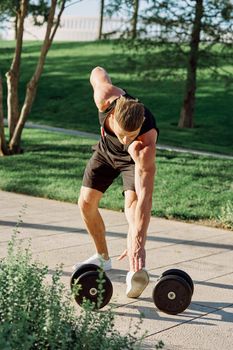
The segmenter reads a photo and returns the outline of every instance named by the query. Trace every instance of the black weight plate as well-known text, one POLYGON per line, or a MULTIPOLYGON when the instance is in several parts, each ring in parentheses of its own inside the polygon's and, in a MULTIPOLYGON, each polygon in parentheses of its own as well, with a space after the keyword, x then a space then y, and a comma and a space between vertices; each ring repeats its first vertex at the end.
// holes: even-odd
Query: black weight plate
POLYGON ((92 272, 87 272, 83 274, 79 277, 78 283, 81 287, 81 289, 75 299, 78 304, 82 306, 83 300, 85 297, 88 301, 89 300, 95 304, 95 308, 99 308, 100 309, 107 305, 110 300, 112 296, 113 290, 112 284, 109 278, 104 273, 103 277, 104 281, 103 286, 103 291, 101 304, 99 306, 97 305, 98 301, 98 294, 99 296, 98 286, 99 282, 96 281, 99 280, 99 272, 95 271, 90 271, 92 272))
POLYGON ((192 292, 193 295, 194 289, 194 284, 192 279, 189 275, 189 274, 182 270, 178 269, 169 269, 162 273, 162 277, 169 275, 174 275, 179 276, 185 279, 189 284, 191 288, 192 292))
POLYGON ((79 277, 83 274, 87 272, 94 271, 96 271, 100 270, 100 267, 94 264, 84 264, 77 268, 73 273, 71 277, 70 284, 71 288, 71 290, 73 285, 79 277))
POLYGON ((184 311, 190 304, 192 296, 192 291, 188 283, 182 278, 178 276, 172 275, 168 275, 161 278, 156 285, 153 291, 153 298, 154 302, 158 309, 168 314, 175 315, 184 311))

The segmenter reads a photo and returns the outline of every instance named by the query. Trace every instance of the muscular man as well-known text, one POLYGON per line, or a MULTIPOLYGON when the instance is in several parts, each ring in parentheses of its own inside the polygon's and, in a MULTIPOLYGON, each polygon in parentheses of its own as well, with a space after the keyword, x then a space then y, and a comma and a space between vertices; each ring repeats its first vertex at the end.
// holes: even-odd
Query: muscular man
POLYGON ((91 72, 90 81, 94 91, 94 100, 99 112, 99 119, 101 127, 101 138, 85 170, 79 200, 80 211, 88 231, 93 238, 96 249, 96 254, 82 263, 93 263, 99 265, 101 260, 105 271, 111 269, 111 263, 105 237, 105 225, 98 209, 99 202, 103 194, 118 175, 122 174, 125 203, 125 214, 129 225, 127 243, 127 250, 120 256, 119 260, 128 255, 129 261, 129 271, 126 278, 127 288, 126 293, 128 297, 138 298, 149 282, 149 276, 145 269, 145 246, 147 231, 150 219, 152 203, 152 196, 154 184, 156 143, 158 131, 154 117, 146 107, 123 89, 113 85, 107 72, 102 67, 96 67, 91 72))

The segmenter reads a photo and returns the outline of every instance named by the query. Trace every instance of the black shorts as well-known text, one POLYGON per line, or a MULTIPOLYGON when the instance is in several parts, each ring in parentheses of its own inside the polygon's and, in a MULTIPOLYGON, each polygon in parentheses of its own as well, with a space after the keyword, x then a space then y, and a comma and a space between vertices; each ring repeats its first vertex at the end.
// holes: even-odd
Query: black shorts
POLYGON ((125 157, 118 155, 114 155, 102 149, 98 143, 94 148, 95 150, 92 156, 87 165, 84 173, 82 185, 89 188, 95 189, 103 193, 107 190, 107 189, 120 174, 122 175, 123 183, 123 191, 130 190, 135 191, 135 164, 129 154, 125 157))

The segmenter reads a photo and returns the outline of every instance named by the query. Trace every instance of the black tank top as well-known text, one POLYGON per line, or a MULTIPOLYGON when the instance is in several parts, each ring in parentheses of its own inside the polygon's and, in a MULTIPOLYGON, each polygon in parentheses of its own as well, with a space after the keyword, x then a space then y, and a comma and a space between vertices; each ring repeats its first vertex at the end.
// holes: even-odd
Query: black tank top
MULTIPOLYGON (((112 102, 105 111, 101 112, 99 112, 99 120, 100 124, 104 131, 104 137, 102 134, 101 141, 102 145, 105 150, 110 152, 115 155, 124 156, 129 155, 127 150, 128 150, 129 145, 125 145, 121 143, 120 142, 115 134, 110 132, 110 131, 104 129, 104 127, 105 121, 110 112, 115 108, 116 102, 118 98, 112 102)), ((153 115, 149 110, 148 108, 144 106, 144 115, 145 119, 143 123, 139 133, 137 137, 147 132, 152 129, 156 129, 156 130, 159 135, 159 129, 157 128, 156 121, 153 115)), ((137 99, 131 96, 126 92, 123 96, 128 99, 137 99)))

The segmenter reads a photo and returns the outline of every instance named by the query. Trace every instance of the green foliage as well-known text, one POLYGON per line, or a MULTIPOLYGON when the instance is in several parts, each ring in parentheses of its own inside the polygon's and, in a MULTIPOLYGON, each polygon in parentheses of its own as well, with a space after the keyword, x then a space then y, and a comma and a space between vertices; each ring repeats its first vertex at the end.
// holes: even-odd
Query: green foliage
MULTIPOLYGON (((8 245, 8 250, 6 258, 0 261, 0 349, 9 350, 40 350, 44 349, 57 350, 74 350, 87 349, 91 350, 106 349, 112 350, 125 349, 140 349, 144 337, 139 338, 136 334, 138 329, 132 334, 121 335, 115 328, 114 321, 114 314, 112 310, 108 309, 103 312, 99 311, 94 311, 91 305, 85 302, 84 307, 78 316, 74 306, 73 297, 65 288, 61 281, 62 272, 61 267, 57 268, 52 277, 51 283, 45 282, 48 274, 48 267, 37 262, 33 261, 30 247, 22 249, 22 243, 18 239, 18 227, 12 236, 12 238, 8 245)), ((141 326, 141 319, 137 326, 141 326)))
MULTIPOLYGON (((191 49, 191 43, 195 21, 195 17, 197 1, 186 1, 184 0, 176 1, 153 0, 148 2, 147 6, 141 12, 137 40, 120 40, 125 48, 124 55, 128 60, 129 65, 133 66, 136 71, 143 76, 158 77, 165 79, 169 77, 179 76, 183 77, 183 72, 179 69, 187 67, 188 59, 188 55, 191 49), (165 69, 161 71, 161 63, 165 69), (158 51, 162 54, 158 56, 158 51)), ((233 27, 232 23, 233 13, 233 8, 232 1, 228 0, 221 1, 209 0, 203 2, 203 12, 199 13, 201 17, 201 33, 199 41, 198 64, 198 70, 209 67, 214 76, 224 78, 228 84, 233 81, 233 75, 222 66, 221 60, 219 60, 219 50, 225 57, 225 66, 231 65, 232 57, 232 43, 233 27)), ((115 1, 108 7, 110 8, 120 1, 115 1)), ((197 5, 202 7, 201 2, 197 5)))
MULTIPOLYGON (((34 1, 28 1, 28 10, 27 15, 31 15, 33 17, 35 26, 36 25, 41 25, 48 20, 48 18, 51 2, 48 0, 37 0, 36 2, 34 1), (42 19, 40 18, 38 17, 42 17, 42 19)), ((17 11, 19 11, 20 5, 20 0, 1 0, 0 7, 0 21, 4 19, 6 19, 10 17, 16 17, 17 11)), ((67 2, 71 0, 66 0, 67 2)))
POLYGON ((48 20, 48 19, 50 7, 50 2, 46 0, 40 0, 36 2, 38 3, 30 3, 29 1, 29 7, 28 9, 30 14, 33 16, 35 26, 36 25, 44 25, 42 24, 48 20), (39 18, 39 16, 43 18, 42 21, 39 18))

